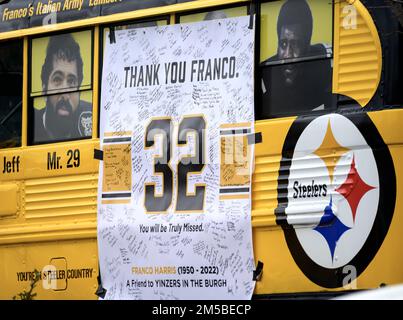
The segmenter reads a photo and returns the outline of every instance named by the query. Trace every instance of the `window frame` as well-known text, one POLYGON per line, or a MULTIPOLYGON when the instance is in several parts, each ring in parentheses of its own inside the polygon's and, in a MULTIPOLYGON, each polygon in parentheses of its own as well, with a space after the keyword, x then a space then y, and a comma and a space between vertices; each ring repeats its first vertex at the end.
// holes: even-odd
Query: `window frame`
POLYGON ((27 111, 27 146, 35 146, 40 145, 74 141, 87 140, 93 138, 94 134, 94 103, 93 99, 94 89, 94 70, 95 38, 95 27, 84 27, 82 28, 78 28, 38 34, 31 36, 27 36, 28 53, 27 70, 27 111), (66 90, 66 92, 91 92, 92 122, 91 135, 77 138, 56 139, 37 142, 34 142, 35 121, 34 116, 35 109, 34 104, 35 99, 40 98, 44 98, 49 96, 61 94, 61 92, 50 94, 31 95, 32 77, 32 67, 33 63, 32 58, 33 41, 37 39, 50 37, 65 34, 72 34, 84 31, 90 31, 91 53, 89 56, 91 57, 90 76, 90 86, 83 89, 73 90, 66 90))
MULTIPOLYGON (((259 2, 256 20, 260 23, 256 28, 256 40, 258 41, 259 49, 259 53, 256 57, 257 62, 255 71, 255 75, 257 79, 255 89, 255 120, 268 120, 273 119, 313 115, 318 116, 334 112, 338 110, 338 96, 332 93, 331 104, 330 108, 319 110, 294 111, 272 114, 269 116, 262 116, 263 112, 263 107, 262 76, 264 68, 281 65, 288 65, 284 63, 263 64, 260 60, 261 28, 261 10, 263 4, 279 2, 282 0, 263 0, 259 2)), ((327 57, 326 55, 310 56, 298 58, 298 61, 293 61, 288 64, 292 64, 326 60, 330 62, 332 69, 332 77, 330 85, 333 86, 333 71, 334 49, 334 29, 335 23, 334 19, 335 1, 331 0, 332 11, 331 32, 331 56, 327 57)))

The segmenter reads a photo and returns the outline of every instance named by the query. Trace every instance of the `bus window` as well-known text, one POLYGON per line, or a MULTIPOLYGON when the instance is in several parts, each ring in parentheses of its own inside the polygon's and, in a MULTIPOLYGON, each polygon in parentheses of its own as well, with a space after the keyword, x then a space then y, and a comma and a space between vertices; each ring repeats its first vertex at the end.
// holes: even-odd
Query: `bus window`
POLYGON ((30 93, 31 101, 30 116, 31 132, 30 138, 32 144, 66 141, 92 137, 92 30, 82 31, 32 39, 31 44, 32 57, 31 62, 31 88, 30 93))
POLYGON ((282 116, 296 115, 312 111, 326 111, 333 108, 332 83, 332 1, 310 0, 297 1, 293 0, 273 1, 261 5, 261 45, 260 70, 262 78, 261 88, 262 92, 262 101, 258 115, 260 119, 282 116))
POLYGON ((247 6, 238 6, 240 7, 223 8, 210 11, 204 12, 179 15, 179 23, 186 23, 202 21, 220 19, 247 15, 247 6))
POLYGON ((13 41, 0 43, 0 148, 17 147, 21 145, 22 110, 22 73, 23 57, 22 53, 23 49, 22 40, 13 41))

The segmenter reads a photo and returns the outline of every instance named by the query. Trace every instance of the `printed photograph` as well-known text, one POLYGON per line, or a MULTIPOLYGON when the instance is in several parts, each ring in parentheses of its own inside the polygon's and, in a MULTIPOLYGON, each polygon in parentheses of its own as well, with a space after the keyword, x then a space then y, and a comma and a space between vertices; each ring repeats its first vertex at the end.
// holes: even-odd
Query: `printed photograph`
POLYGON ((262 112, 263 118, 279 115, 297 114, 306 111, 331 109, 332 101, 331 87, 332 81, 332 66, 331 62, 332 52, 332 7, 331 3, 315 0, 308 1, 288 0, 266 3, 262 5, 261 44, 262 88, 262 112))
POLYGON ((33 97, 34 130, 33 143, 37 143, 77 139, 92 136, 92 97, 91 84, 91 61, 92 57, 91 30, 82 32, 61 34, 49 37, 32 40, 32 78, 31 97, 33 97))

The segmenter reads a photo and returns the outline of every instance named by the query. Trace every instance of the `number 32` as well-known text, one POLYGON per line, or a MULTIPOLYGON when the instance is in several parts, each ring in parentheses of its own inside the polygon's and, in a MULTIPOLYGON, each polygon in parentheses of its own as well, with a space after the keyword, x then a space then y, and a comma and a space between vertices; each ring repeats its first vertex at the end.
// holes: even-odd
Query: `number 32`
MULTIPOLYGON (((205 190, 205 185, 195 185, 195 191, 192 195, 187 192, 187 179, 189 173, 200 173, 204 167, 204 147, 205 141, 204 137, 205 121, 202 116, 188 116, 183 118, 179 125, 177 145, 184 146, 187 144, 187 134, 191 133, 195 135, 195 150, 194 155, 189 155, 182 157, 178 164, 177 173, 177 192, 176 211, 203 211, 205 190)), ((162 140, 162 155, 158 155, 154 156, 154 174, 162 176, 163 184, 163 190, 162 195, 155 195, 155 183, 146 183, 145 190, 145 207, 147 212, 152 213, 157 213, 166 212, 171 205, 173 193, 173 173, 170 165, 171 153, 171 143, 173 128, 172 119, 169 117, 151 120, 146 129, 145 142, 145 149, 154 147, 156 136, 161 136, 162 140)))

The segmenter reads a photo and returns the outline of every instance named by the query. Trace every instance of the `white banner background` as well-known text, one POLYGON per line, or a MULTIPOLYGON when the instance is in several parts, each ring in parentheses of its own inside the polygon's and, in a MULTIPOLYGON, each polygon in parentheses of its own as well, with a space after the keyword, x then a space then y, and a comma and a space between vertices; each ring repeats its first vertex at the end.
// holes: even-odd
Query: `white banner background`
POLYGON ((253 273, 254 267, 251 222, 251 198, 236 200, 220 200, 220 128, 222 124, 251 123, 253 133, 254 109, 253 84, 254 31, 249 28, 249 17, 234 18, 178 25, 115 31, 116 43, 105 42, 102 84, 100 136, 102 149, 106 132, 131 132, 131 196, 129 204, 102 204, 103 179, 103 162, 100 163, 98 214, 98 238, 100 266, 103 286, 107 291, 105 299, 250 299, 254 289, 253 273), (206 123, 205 140, 206 164, 201 174, 188 174, 187 192, 195 192, 195 184, 205 183, 206 187, 203 213, 176 213, 175 208, 177 196, 177 163, 186 154, 194 154, 195 146, 194 139, 188 136, 188 144, 183 147, 177 145, 178 125, 185 115, 203 115, 206 123), (156 139, 154 147, 145 150, 145 136, 146 128, 152 118, 171 117, 174 128, 170 166, 173 173, 173 193, 172 204, 166 214, 146 214, 144 204, 146 183, 155 182, 156 192, 162 194, 162 175, 154 175, 154 156, 162 153, 162 140, 156 139), (226 79, 210 80, 206 64, 220 58, 227 74, 226 79), (147 67, 154 66, 151 85, 139 79, 140 66, 147 67), (165 71, 174 69, 172 62, 177 62, 178 69, 183 71, 180 84, 179 77, 165 71), (202 226, 202 230, 192 232, 184 230, 184 223, 202 226), (200 60, 204 60, 204 70, 199 75, 200 60), (136 81, 130 79, 137 66, 136 81), (230 61, 235 63, 235 70, 230 70, 230 61), (149 227, 158 225, 154 231, 149 227))

